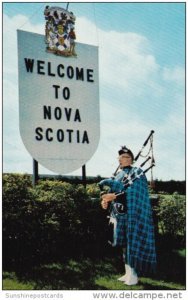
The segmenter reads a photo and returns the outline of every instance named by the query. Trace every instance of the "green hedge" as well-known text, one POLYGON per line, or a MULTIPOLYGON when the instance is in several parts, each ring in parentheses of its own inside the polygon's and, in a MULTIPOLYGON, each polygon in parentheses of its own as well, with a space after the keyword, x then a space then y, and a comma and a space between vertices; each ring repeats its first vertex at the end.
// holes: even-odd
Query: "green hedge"
POLYGON ((158 218, 159 225, 159 229, 162 233, 163 234, 167 234, 175 238, 180 237, 181 237, 182 241, 185 241, 186 223, 186 199, 184 195, 180 195, 176 192, 172 195, 160 195, 159 205, 156 211, 158 218))
POLYGON ((93 199, 93 193, 92 188, 89 193, 82 185, 74 185, 67 183, 56 181, 40 181, 38 185, 34 188, 32 187, 30 177, 26 175, 12 174, 3 176, 3 261, 5 266, 16 264, 25 264, 34 262, 38 263, 42 262, 58 260, 65 256, 74 256, 86 253, 92 255, 97 255, 105 250, 106 245, 105 232, 106 217, 104 211, 100 208, 99 197, 99 191, 94 193, 99 199, 93 199))
MULTIPOLYGON (((72 184, 58 181, 41 180, 35 188, 32 187, 31 179, 30 175, 11 174, 3 176, 3 260, 4 268, 8 268, 16 265, 21 268, 32 264, 59 260, 67 256, 71 257, 84 255, 100 257, 106 254, 106 251, 111 251, 107 243, 107 225, 106 212, 101 209, 99 197, 100 193, 96 184, 87 185, 86 189, 81 185, 72 184)), ((172 237, 179 235, 185 237, 185 198, 176 194, 172 196, 162 196, 156 212, 158 216, 161 230, 165 233, 170 233, 172 237)))

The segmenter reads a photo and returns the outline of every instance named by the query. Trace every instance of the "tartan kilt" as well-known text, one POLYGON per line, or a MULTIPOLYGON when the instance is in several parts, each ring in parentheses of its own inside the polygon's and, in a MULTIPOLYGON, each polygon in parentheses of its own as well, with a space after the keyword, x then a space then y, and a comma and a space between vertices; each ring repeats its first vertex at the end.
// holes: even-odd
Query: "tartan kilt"
POLYGON ((115 217, 116 219, 116 226, 114 226, 113 246, 116 246, 125 247, 127 242, 126 239, 126 230, 127 218, 127 214, 123 214, 115 217))

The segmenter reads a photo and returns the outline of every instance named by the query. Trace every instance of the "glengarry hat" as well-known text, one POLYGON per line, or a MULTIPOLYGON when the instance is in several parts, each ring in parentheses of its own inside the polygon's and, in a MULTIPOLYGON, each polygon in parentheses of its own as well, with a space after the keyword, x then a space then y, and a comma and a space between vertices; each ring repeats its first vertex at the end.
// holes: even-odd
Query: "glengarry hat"
POLYGON ((134 160, 134 156, 131 150, 126 147, 127 146, 122 146, 120 150, 118 151, 119 155, 121 155, 125 153, 129 154, 131 156, 132 160, 134 160))

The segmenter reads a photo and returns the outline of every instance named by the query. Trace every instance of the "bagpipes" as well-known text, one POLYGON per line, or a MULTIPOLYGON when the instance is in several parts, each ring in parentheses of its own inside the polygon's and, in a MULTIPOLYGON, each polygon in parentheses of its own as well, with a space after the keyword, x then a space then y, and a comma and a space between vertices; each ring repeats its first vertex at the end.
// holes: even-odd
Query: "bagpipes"
MULTIPOLYGON (((116 199, 109 203, 107 210, 108 214, 107 218, 110 218, 109 225, 112 225, 111 231, 113 232, 113 238, 110 239, 114 241, 114 234, 116 229, 117 221, 118 216, 124 215, 127 211, 126 202, 126 189, 142 176, 150 170, 151 170, 151 185, 153 181, 153 176, 152 169, 155 165, 155 162, 153 152, 153 135, 154 131, 152 130, 147 138, 144 143, 141 149, 136 156, 134 160, 134 165, 140 156, 142 157, 146 157, 146 159, 138 168, 130 167, 128 173, 124 175, 124 177, 120 180, 115 179, 117 174, 120 169, 120 164, 111 178, 108 178, 101 181, 98 184, 101 191, 101 196, 107 193, 104 188, 108 186, 108 193, 115 193, 116 199), (150 147, 148 153, 145 155, 143 155, 143 150, 150 140, 150 147), (150 160, 150 165, 147 169, 143 170, 142 167, 150 160)), ((115 243, 109 241, 114 247, 115 243)), ((124 145, 121 149, 127 149, 124 145)))

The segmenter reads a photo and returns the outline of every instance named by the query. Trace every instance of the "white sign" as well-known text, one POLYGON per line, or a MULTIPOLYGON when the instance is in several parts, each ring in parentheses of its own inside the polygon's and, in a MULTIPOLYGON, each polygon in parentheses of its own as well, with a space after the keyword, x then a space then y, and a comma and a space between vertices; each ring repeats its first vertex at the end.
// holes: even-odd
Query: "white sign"
POLYGON ((92 156, 96 150, 98 145, 100 132, 99 111, 98 54, 98 47, 79 43, 76 43, 76 47, 77 57, 65 57, 52 54, 45 51, 44 42, 44 36, 37 34, 18 30, 18 50, 19 72, 19 110, 20 132, 24 145, 33 158, 37 160, 40 164, 49 169, 60 174, 68 173, 77 169, 84 165, 92 156))

